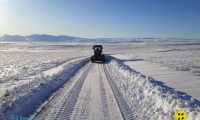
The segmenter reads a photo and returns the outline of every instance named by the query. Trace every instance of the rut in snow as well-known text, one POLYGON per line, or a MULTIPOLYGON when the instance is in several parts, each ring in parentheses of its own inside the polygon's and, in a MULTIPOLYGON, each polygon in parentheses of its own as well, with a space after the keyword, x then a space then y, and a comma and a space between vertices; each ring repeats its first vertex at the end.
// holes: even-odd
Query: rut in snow
POLYGON ((99 71, 99 84, 100 88, 101 102, 103 115, 105 120, 109 120, 110 119, 109 116, 108 101, 107 103, 106 93, 103 81, 102 76, 102 74, 100 70, 101 70, 99 67, 103 67, 101 66, 99 66, 98 65, 99 71))
POLYGON ((66 119, 70 119, 70 117, 76 104, 77 100, 81 90, 86 77, 87 77, 88 74, 93 65, 94 64, 90 64, 90 65, 84 72, 77 83, 76 84, 70 93, 67 97, 68 98, 62 99, 65 100, 60 102, 64 102, 60 104, 62 105, 56 113, 57 114, 52 114, 51 118, 49 119, 56 119, 61 120, 59 119, 63 120, 66 119))
POLYGON ((118 88, 116 84, 112 78, 110 74, 107 66, 105 65, 102 67, 104 68, 104 72, 111 87, 116 100, 121 112, 122 116, 125 120, 135 120, 136 118, 136 117, 133 113, 133 112, 129 106, 126 102, 124 98, 118 88))

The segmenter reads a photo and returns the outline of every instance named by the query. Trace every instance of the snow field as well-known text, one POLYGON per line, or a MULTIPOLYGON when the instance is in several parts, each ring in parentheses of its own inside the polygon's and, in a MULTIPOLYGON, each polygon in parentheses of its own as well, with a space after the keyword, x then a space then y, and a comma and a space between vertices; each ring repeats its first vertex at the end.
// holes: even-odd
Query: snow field
POLYGON ((85 58, 79 58, 69 61, 58 66, 58 69, 53 68, 45 72, 44 72, 37 76, 30 82, 14 89, 15 90, 9 91, 9 95, 0 98, 1 104, 1 111, 0 118, 3 119, 9 119, 10 116, 14 114, 18 114, 22 116, 28 116, 34 113, 36 109, 58 89, 66 82, 69 80, 74 73, 89 61, 89 59, 84 57, 85 58))
MULTIPOLYGON (((185 93, 179 92, 165 85, 161 82, 157 81, 153 78, 142 75, 145 74, 137 72, 134 66, 131 68, 125 65, 126 61, 131 62, 135 60, 142 60, 166 67, 169 67, 175 70, 184 71, 196 77, 199 77, 200 69, 200 44, 197 42, 192 43, 176 42, 152 42, 135 43, 129 42, 131 43, 99 43, 104 45, 104 54, 111 54, 118 58, 123 59, 118 61, 113 59, 107 65, 111 75, 116 84, 117 88, 119 88, 126 101, 139 120, 166 120, 173 120, 173 115, 179 108, 183 108, 187 113, 189 117, 188 120, 200 120, 200 103, 185 93)), ((53 94, 65 83, 70 79, 76 71, 90 60, 84 58, 74 59, 83 56, 90 56, 93 54, 92 45, 97 43, 43 43, 0 43, 0 89, 0 119, 6 119, 13 114, 18 114, 25 117, 31 114, 53 94)), ((105 87, 105 93, 113 94, 109 85, 108 85, 104 74, 101 73, 105 87)), ((86 86, 89 84, 96 84, 93 80, 97 79, 98 74, 93 71, 92 79, 90 79, 92 83, 87 82, 86 86)), ((105 97, 101 83, 99 83, 102 93, 102 98, 105 97)), ((114 105, 108 110, 112 112, 112 110, 118 107, 114 105)), ((187 82, 183 88, 184 90, 188 88, 187 82)), ((81 95, 86 99, 89 92, 86 94, 81 95)), ((105 98, 109 101, 113 104, 112 100, 108 97, 105 98)), ((106 106, 107 103, 103 101, 102 106, 106 106)), ((190 82, 194 82, 192 78, 190 82)), ((97 90, 95 86, 93 90, 97 90)), ((111 118, 112 114, 108 114, 111 118)), ((88 104, 87 101, 83 104, 88 104)), ((93 105, 96 105, 95 100, 93 105)), ((117 113, 112 116, 116 116, 118 112, 117 113)), ((170 73, 174 73, 172 70, 170 73)), ((108 116, 106 113, 104 116, 108 116)))
POLYGON ((177 91, 174 91, 173 89, 163 85, 161 82, 157 81, 152 78, 149 78, 134 70, 114 59, 112 61, 111 59, 111 64, 109 68, 116 83, 129 104, 136 113, 138 119, 153 120, 165 120, 165 119, 169 120, 173 120, 173 116, 176 111, 180 108, 184 109, 184 110, 188 115, 188 119, 191 120, 199 120, 200 118, 200 102, 185 94, 177 91))

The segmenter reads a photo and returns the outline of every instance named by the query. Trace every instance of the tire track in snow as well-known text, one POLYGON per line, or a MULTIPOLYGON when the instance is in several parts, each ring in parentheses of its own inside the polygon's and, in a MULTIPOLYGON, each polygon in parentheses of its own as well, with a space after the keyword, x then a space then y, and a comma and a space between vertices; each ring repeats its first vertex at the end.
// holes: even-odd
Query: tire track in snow
POLYGON ((91 89, 91 85, 88 90, 84 91, 86 94, 85 93, 84 97, 78 99, 83 99, 83 102, 79 103, 77 103, 76 108, 76 110, 74 112, 75 115, 72 117, 71 116, 72 120, 77 120, 78 119, 83 120, 88 119, 89 114, 90 112, 90 108, 89 104, 91 100, 91 91, 92 93, 91 89))
POLYGON ((66 120, 70 119, 70 117, 73 111, 75 106, 81 90, 86 77, 87 77, 88 74, 90 70, 93 66, 94 65, 90 63, 89 67, 84 72, 81 76, 78 81, 75 85, 74 87, 70 92, 68 96, 64 96, 62 100, 60 101, 59 106, 56 107, 58 108, 54 108, 57 110, 55 114, 51 114, 53 115, 49 118, 51 119, 58 120, 66 120))
POLYGON ((110 74, 107 66, 105 65, 103 65, 103 68, 105 69, 103 69, 109 84, 110 84, 111 90, 112 88, 113 93, 118 105, 122 115, 123 119, 128 120, 136 120, 136 117, 133 112, 129 107, 127 103, 119 90, 116 84, 113 80, 110 74))
POLYGON ((99 84, 100 90, 101 100, 102 110, 104 118, 104 120, 109 120, 110 119, 109 114, 108 101, 107 101, 105 89, 102 77, 101 69, 99 67, 103 68, 102 67, 102 65, 97 67, 99 68, 99 84))
POLYGON ((86 94, 87 93, 84 98, 84 101, 82 105, 80 117, 79 119, 87 120, 86 119, 88 118, 90 111, 90 106, 89 105, 90 101, 91 97, 90 99, 91 91, 91 86, 88 90, 87 88, 86 94))

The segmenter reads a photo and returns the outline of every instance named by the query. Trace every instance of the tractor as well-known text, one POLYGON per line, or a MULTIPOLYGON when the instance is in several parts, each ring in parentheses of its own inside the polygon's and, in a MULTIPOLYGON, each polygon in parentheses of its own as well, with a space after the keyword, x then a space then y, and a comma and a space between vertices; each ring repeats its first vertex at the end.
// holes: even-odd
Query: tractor
POLYGON ((91 60, 93 63, 96 62, 105 62, 105 55, 103 54, 102 53, 103 46, 101 45, 93 45, 94 54, 95 55, 91 56, 91 60))

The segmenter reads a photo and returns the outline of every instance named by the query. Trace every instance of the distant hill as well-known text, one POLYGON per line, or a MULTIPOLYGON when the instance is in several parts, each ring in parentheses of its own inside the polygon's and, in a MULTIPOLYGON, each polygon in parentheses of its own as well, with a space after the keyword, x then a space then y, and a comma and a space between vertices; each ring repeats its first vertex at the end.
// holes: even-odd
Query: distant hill
POLYGON ((1 37, 0 36, 0 41, 15 42, 121 42, 125 41, 136 42, 142 41, 140 39, 132 38, 86 38, 74 37, 65 35, 53 36, 55 35, 38 34, 35 34, 27 36, 13 35, 14 36, 10 35, 5 35, 1 37))
POLYGON ((85 40, 85 38, 74 37, 63 35, 56 36, 43 34, 32 34, 34 35, 24 36, 15 35, 13 36, 9 35, 5 35, 1 37, 0 36, 0 41, 4 41, 17 42, 64 42, 75 41, 79 40, 77 41, 85 40))
MULTIPOLYGON (((0 41, 15 42, 121 42, 125 41, 132 42, 140 42, 144 40, 140 38, 86 38, 74 37, 65 35, 61 35, 57 36, 44 34, 34 34, 32 35, 27 36, 13 35, 14 36, 10 35, 5 35, 1 37, 0 36, 0 41)), ((152 38, 150 39, 154 39, 156 38, 152 38)), ((149 39, 151 38, 146 38, 149 39)))
POLYGON ((34 34, 32 35, 27 36, 13 35, 5 35, 1 37, 0 36, 0 41, 11 42, 139 42, 156 41, 190 41, 195 40, 196 42, 196 39, 191 39, 173 38, 167 38, 163 39, 159 38, 85 38, 75 37, 64 35, 58 35, 58 36, 43 34, 34 34))

